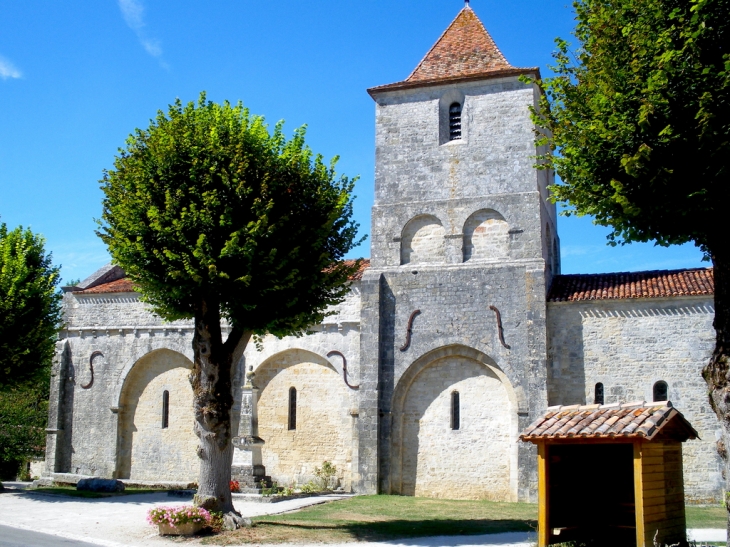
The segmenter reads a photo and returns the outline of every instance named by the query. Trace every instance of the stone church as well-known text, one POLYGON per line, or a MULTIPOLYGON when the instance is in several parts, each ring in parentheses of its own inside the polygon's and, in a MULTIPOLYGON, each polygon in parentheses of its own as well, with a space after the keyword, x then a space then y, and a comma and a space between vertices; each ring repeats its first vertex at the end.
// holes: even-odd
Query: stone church
MULTIPOLYGON (((555 206, 547 200, 553 174, 533 168, 536 151, 528 107, 537 105, 539 91, 519 78, 539 75, 538 69, 511 66, 467 4, 406 80, 369 89, 376 115, 376 164, 370 259, 353 279, 348 298, 305 338, 264 338, 262 349, 250 344, 238 367, 234 416, 244 434, 256 420, 264 445, 250 453, 235 449, 234 466, 260 465, 281 485, 306 483, 325 459, 336 465, 340 485, 353 492, 512 501, 536 499, 536 454, 532 445, 518 441, 519 433, 549 406, 671 400, 702 437, 684 445, 684 481, 689 501, 718 501, 722 491, 721 467, 716 448, 719 425, 709 406, 706 387, 700 373, 714 346, 713 278, 711 269, 562 276, 555 206), (245 385, 247 370, 253 371, 253 387, 245 385)), ((192 365, 192 322, 166 323, 149 312, 120 268, 108 265, 63 295, 65 320, 54 361, 45 474, 65 473, 145 481, 195 481, 198 473, 189 372, 192 365)))

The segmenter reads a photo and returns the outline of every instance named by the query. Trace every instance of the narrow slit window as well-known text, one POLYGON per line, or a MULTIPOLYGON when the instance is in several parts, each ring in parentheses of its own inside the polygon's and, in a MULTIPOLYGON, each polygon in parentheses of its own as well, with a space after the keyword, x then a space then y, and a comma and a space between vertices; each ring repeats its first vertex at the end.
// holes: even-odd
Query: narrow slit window
POLYGON ((604 401, 604 385, 600 382, 595 385, 594 392, 594 404, 598 404, 601 405, 605 404, 604 401))
POLYGON ((457 102, 451 104, 449 111, 449 141, 460 140, 462 137, 462 106, 457 102))
POLYGON ((668 384, 663 381, 659 381, 654 384, 653 391, 653 401, 668 401, 668 384))
POLYGON ((458 391, 454 391, 451 395, 451 430, 460 430, 460 396, 458 391))
POLYGON ((163 429, 168 428, 169 424, 169 391, 165 390, 162 397, 162 419, 161 426, 163 429))
POLYGON ((296 430, 296 414, 297 392, 295 387, 291 387, 289 391, 289 405, 288 428, 290 430, 296 430))

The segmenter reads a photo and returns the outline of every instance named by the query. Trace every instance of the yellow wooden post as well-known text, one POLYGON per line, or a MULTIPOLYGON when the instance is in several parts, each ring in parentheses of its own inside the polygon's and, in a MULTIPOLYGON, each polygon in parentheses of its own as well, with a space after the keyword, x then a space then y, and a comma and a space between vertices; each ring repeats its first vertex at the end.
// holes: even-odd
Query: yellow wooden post
POLYGON ((643 477, 642 443, 639 439, 633 442, 633 452, 634 486, 636 534, 636 541, 637 547, 646 547, 645 538, 644 506, 643 477))
POLYGON ((549 512, 548 499, 548 448, 544 442, 537 442, 538 454, 538 547, 547 547, 549 543, 549 527, 548 516, 549 512))

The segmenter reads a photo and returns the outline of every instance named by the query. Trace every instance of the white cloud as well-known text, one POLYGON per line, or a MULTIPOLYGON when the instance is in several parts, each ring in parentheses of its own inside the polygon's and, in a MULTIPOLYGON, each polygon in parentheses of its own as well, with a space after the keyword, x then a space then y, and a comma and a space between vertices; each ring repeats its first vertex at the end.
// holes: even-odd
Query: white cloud
POLYGON ((144 20, 144 14, 145 8, 140 0, 118 0, 119 7, 126 23, 135 33, 143 48, 152 56, 159 59, 162 65, 166 66, 161 59, 163 52, 160 41, 154 38, 150 38, 145 31, 146 24, 144 20))
POLYGON ((22 77, 21 71, 14 66, 12 62, 0 55, 0 78, 4 79, 13 78, 17 79, 22 77))

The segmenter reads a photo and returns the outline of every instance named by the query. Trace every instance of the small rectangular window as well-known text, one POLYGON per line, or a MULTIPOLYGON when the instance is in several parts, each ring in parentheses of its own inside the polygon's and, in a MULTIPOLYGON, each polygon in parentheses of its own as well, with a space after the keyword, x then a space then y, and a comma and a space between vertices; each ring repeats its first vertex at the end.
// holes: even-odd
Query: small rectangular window
POLYGON ((451 393, 451 430, 460 430, 460 399, 459 392, 455 391, 451 393))
POLYGON ((461 128, 462 123, 461 119, 462 115, 462 106, 458 103, 453 103, 449 109, 449 140, 452 141, 461 139, 462 127, 461 128))
POLYGON ((602 383, 598 383, 595 385, 594 396, 594 404, 604 405, 604 387, 602 383))
POLYGON ((288 430, 296 430, 296 405, 297 393, 295 388, 291 387, 289 391, 289 405, 288 430))
POLYGON ((169 391, 165 390, 163 393, 162 402, 162 423, 161 427, 164 429, 169 427, 169 391))

